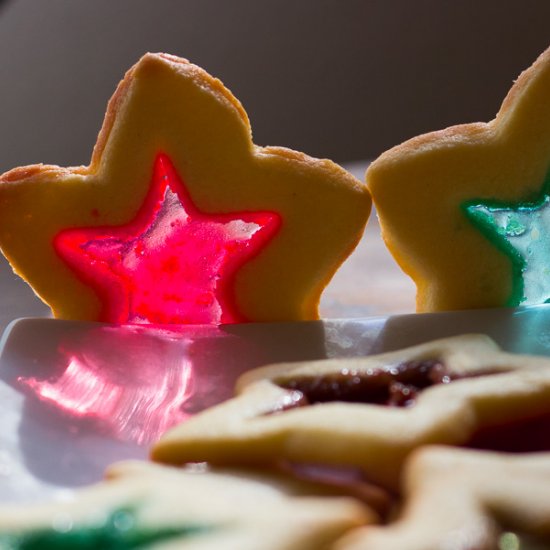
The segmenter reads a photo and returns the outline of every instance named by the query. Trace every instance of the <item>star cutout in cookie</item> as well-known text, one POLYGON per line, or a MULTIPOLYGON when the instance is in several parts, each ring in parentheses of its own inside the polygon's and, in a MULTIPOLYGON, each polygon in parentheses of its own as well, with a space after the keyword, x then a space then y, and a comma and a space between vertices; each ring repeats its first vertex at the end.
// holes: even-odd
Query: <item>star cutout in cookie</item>
MULTIPOLYGON (((57 166, 37 165, 17 168, 0 176, 0 247, 14 269, 52 309, 55 317, 75 320, 185 322, 287 321, 317 318, 320 293, 361 238, 372 204, 366 186, 331 161, 315 159, 281 147, 259 147, 252 142, 250 125, 243 107, 222 83, 188 61, 165 54, 146 54, 125 76, 111 99, 89 166, 62 168, 57 166), (150 207, 151 177, 159 154, 169 159, 174 171, 185 185, 185 192, 167 191, 163 208, 178 200, 206 219, 223 221, 214 232, 225 235, 220 251, 210 238, 204 240, 206 226, 190 225, 202 244, 180 243, 159 278, 159 272, 144 270, 143 280, 156 281, 155 298, 145 296, 146 289, 128 291, 136 282, 134 267, 129 267, 141 255, 140 242, 150 244, 157 238, 142 222, 150 207), (183 287, 191 302, 208 301, 206 312, 189 314, 189 307, 182 305, 183 287), (164 276, 172 268, 185 272, 186 281, 175 286, 164 276), (200 274, 198 257, 204 253, 208 266, 200 274), (86 269, 84 260, 94 262, 94 270, 86 269), (273 218, 281 220, 275 234, 273 218), (136 239, 139 233, 152 239, 136 239)), ((167 258, 156 252, 150 256, 157 263, 167 258)))
POLYGON ((401 268, 413 278, 417 286, 417 310, 424 311, 510 306, 520 303, 541 303, 548 299, 548 283, 538 280, 547 268, 543 240, 537 241, 541 223, 542 209, 533 207, 538 202, 542 208, 550 163, 550 49, 516 80, 495 119, 487 123, 464 124, 416 137, 386 152, 368 168, 367 181, 376 207, 385 241, 401 268), (499 235, 513 209, 513 219, 528 229, 520 238, 499 235))
POLYGON ((279 217, 273 213, 204 214, 196 209, 167 156, 159 155, 155 163, 151 189, 140 212, 131 223, 122 226, 63 230, 54 241, 57 252, 72 267, 82 280, 95 289, 103 304, 99 320, 121 323, 221 324, 243 321, 235 306, 232 291, 232 282, 238 269, 251 257, 258 253, 275 234, 279 226, 279 217))
POLYGON ((546 192, 538 202, 512 205, 474 202, 465 206, 465 212, 494 245, 508 255, 513 265, 513 291, 508 305, 528 305, 546 303, 550 300, 550 197, 546 192))

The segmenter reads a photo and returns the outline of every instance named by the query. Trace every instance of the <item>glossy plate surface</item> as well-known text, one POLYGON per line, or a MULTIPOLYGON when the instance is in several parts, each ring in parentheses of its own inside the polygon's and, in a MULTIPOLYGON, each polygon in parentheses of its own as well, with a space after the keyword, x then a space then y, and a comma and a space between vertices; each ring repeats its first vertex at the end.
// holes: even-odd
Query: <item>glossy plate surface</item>
POLYGON ((274 362, 367 355, 392 350, 437 338, 458 334, 479 332, 491 335, 505 350, 550 356, 550 305, 516 309, 501 309, 316 322, 211 326, 165 327, 117 326, 43 319, 21 319, 11 324, 4 335, 0 357, 0 408, 2 420, 0 435, 0 501, 32 501, 99 480, 107 464, 127 458, 147 458, 148 446, 168 428, 207 407, 229 398, 238 375, 252 368, 274 362))

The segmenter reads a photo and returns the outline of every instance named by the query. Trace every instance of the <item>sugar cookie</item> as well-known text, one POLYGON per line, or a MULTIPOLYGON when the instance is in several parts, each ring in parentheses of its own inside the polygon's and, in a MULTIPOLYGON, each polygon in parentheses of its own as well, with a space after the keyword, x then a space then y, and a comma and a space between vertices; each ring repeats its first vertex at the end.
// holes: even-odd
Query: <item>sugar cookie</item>
POLYGON ((257 473, 193 471, 164 467, 143 462, 124 462, 111 467, 106 481, 79 491, 60 502, 20 507, 11 505, 0 508, 0 547, 15 550, 35 548, 103 548, 151 548, 201 550, 258 550, 314 550, 327 547, 347 530, 377 519, 368 508, 349 498, 321 496, 308 496, 309 485, 257 473))
POLYGON ((359 240, 370 211, 371 200, 365 185, 329 160, 318 160, 282 147, 259 147, 252 143, 249 121, 241 105, 221 82, 188 61, 165 54, 147 54, 126 74, 110 102, 90 165, 70 168, 40 165, 17 168, 0 176, 0 247, 14 268, 52 309, 55 317, 122 323, 219 323, 316 319, 319 295, 336 270, 359 240))
POLYGON ((518 78, 505 99, 495 119, 487 123, 466 124, 416 137, 386 152, 370 165, 366 177, 380 221, 384 240, 402 269, 413 278, 417 286, 417 310, 428 311, 539 304, 550 300, 550 260, 547 252, 550 228, 550 158, 548 152, 550 145, 550 49, 542 54, 533 65, 518 78))
POLYGON ((280 461, 302 464, 322 464, 344 467, 359 467, 368 480, 398 492, 400 470, 409 453, 419 446, 434 443, 504 450, 550 450, 550 359, 502 353, 489 338, 481 335, 470 335, 440 340, 399 351, 372 357, 282 364, 251 371, 240 383, 240 395, 173 428, 153 447, 152 456, 157 461, 179 464, 191 461, 204 461, 223 464, 269 464, 280 461))
POLYGON ((354 531, 336 545, 336 550, 438 550, 450 548, 463 549, 542 550, 550 547, 550 453, 533 454, 518 456, 500 453, 477 452, 439 447, 425 447, 415 452, 405 465, 405 506, 397 520, 383 527, 371 526, 354 531))

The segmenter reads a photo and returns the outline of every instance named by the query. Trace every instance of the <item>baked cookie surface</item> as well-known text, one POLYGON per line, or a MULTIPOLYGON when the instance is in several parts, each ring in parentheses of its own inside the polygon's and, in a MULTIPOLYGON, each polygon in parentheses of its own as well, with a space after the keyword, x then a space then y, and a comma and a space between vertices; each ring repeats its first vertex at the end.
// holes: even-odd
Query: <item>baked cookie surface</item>
POLYGON ((513 550, 543 550, 550 547, 550 453, 543 453, 518 456, 501 453, 477 452, 439 447, 426 447, 416 451, 407 462, 404 473, 405 506, 396 521, 383 527, 370 526, 351 533, 335 546, 339 550, 439 550, 449 548, 459 550, 484 549, 513 550))
POLYGON ((428 311, 539 304, 550 299, 550 264, 547 251, 550 223, 548 204, 550 195, 550 158, 548 154, 550 139, 550 50, 547 50, 518 78, 505 99, 495 119, 489 122, 460 125, 414 138, 386 152, 370 165, 366 178, 378 213, 385 242, 402 269, 412 277, 417 286, 417 310, 428 311))
POLYGON ((238 396, 198 415, 168 431, 152 449, 153 460, 177 464, 196 461, 205 461, 222 464, 270 464, 280 461, 301 464, 319 464, 360 468, 368 480, 398 492, 400 471, 405 460, 413 449, 431 443, 501 450, 550 450, 550 442, 547 436, 550 417, 550 360, 543 358, 515 355, 501 352, 489 338, 481 335, 469 335, 441 340, 382 355, 356 359, 330 360, 277 365, 252 371, 241 380, 238 396), (534 434, 530 439, 524 436, 530 431, 534 434))
POLYGON ((288 550, 329 548, 335 540, 348 530, 376 520, 376 516, 366 507, 351 499, 312 494, 310 485, 259 473, 196 471, 168 468, 143 462, 124 462, 110 467, 106 481, 79 491, 59 502, 21 507, 7 506, 0 508, 0 547, 12 550, 59 548, 83 549, 110 548, 125 549, 138 548, 206 550, 214 549, 235 550, 288 550))
POLYGON ((331 161, 314 159, 282 147, 259 147, 252 143, 250 124, 241 105, 221 82, 188 61, 165 54, 147 54, 126 74, 112 98, 89 166, 68 168, 40 165, 17 168, 0 176, 0 247, 14 269, 52 309, 55 317, 123 323, 215 323, 315 319, 321 291, 360 238, 372 205, 366 186, 331 161))

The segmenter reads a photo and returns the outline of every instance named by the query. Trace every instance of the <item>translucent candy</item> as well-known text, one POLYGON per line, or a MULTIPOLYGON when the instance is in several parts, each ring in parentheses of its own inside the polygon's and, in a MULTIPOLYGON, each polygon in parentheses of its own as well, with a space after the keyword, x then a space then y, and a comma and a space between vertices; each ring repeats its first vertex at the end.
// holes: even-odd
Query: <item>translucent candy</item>
POLYGON ((514 268, 514 295, 509 305, 533 305, 545 303, 550 300, 550 197, 545 195, 542 200, 536 203, 512 206, 485 204, 471 204, 465 207, 467 214, 493 244, 503 251, 511 258, 514 268))
POLYGON ((119 323, 152 323, 215 324, 245 321, 234 302, 233 285, 236 272, 248 260, 258 253, 275 234, 280 226, 280 215, 270 212, 240 212, 228 214, 204 214, 196 208, 167 156, 160 153, 155 163, 151 188, 141 209, 134 220, 122 226, 65 229, 57 235, 54 244, 57 252, 79 276, 81 280, 95 289, 103 304, 100 321, 119 323))

